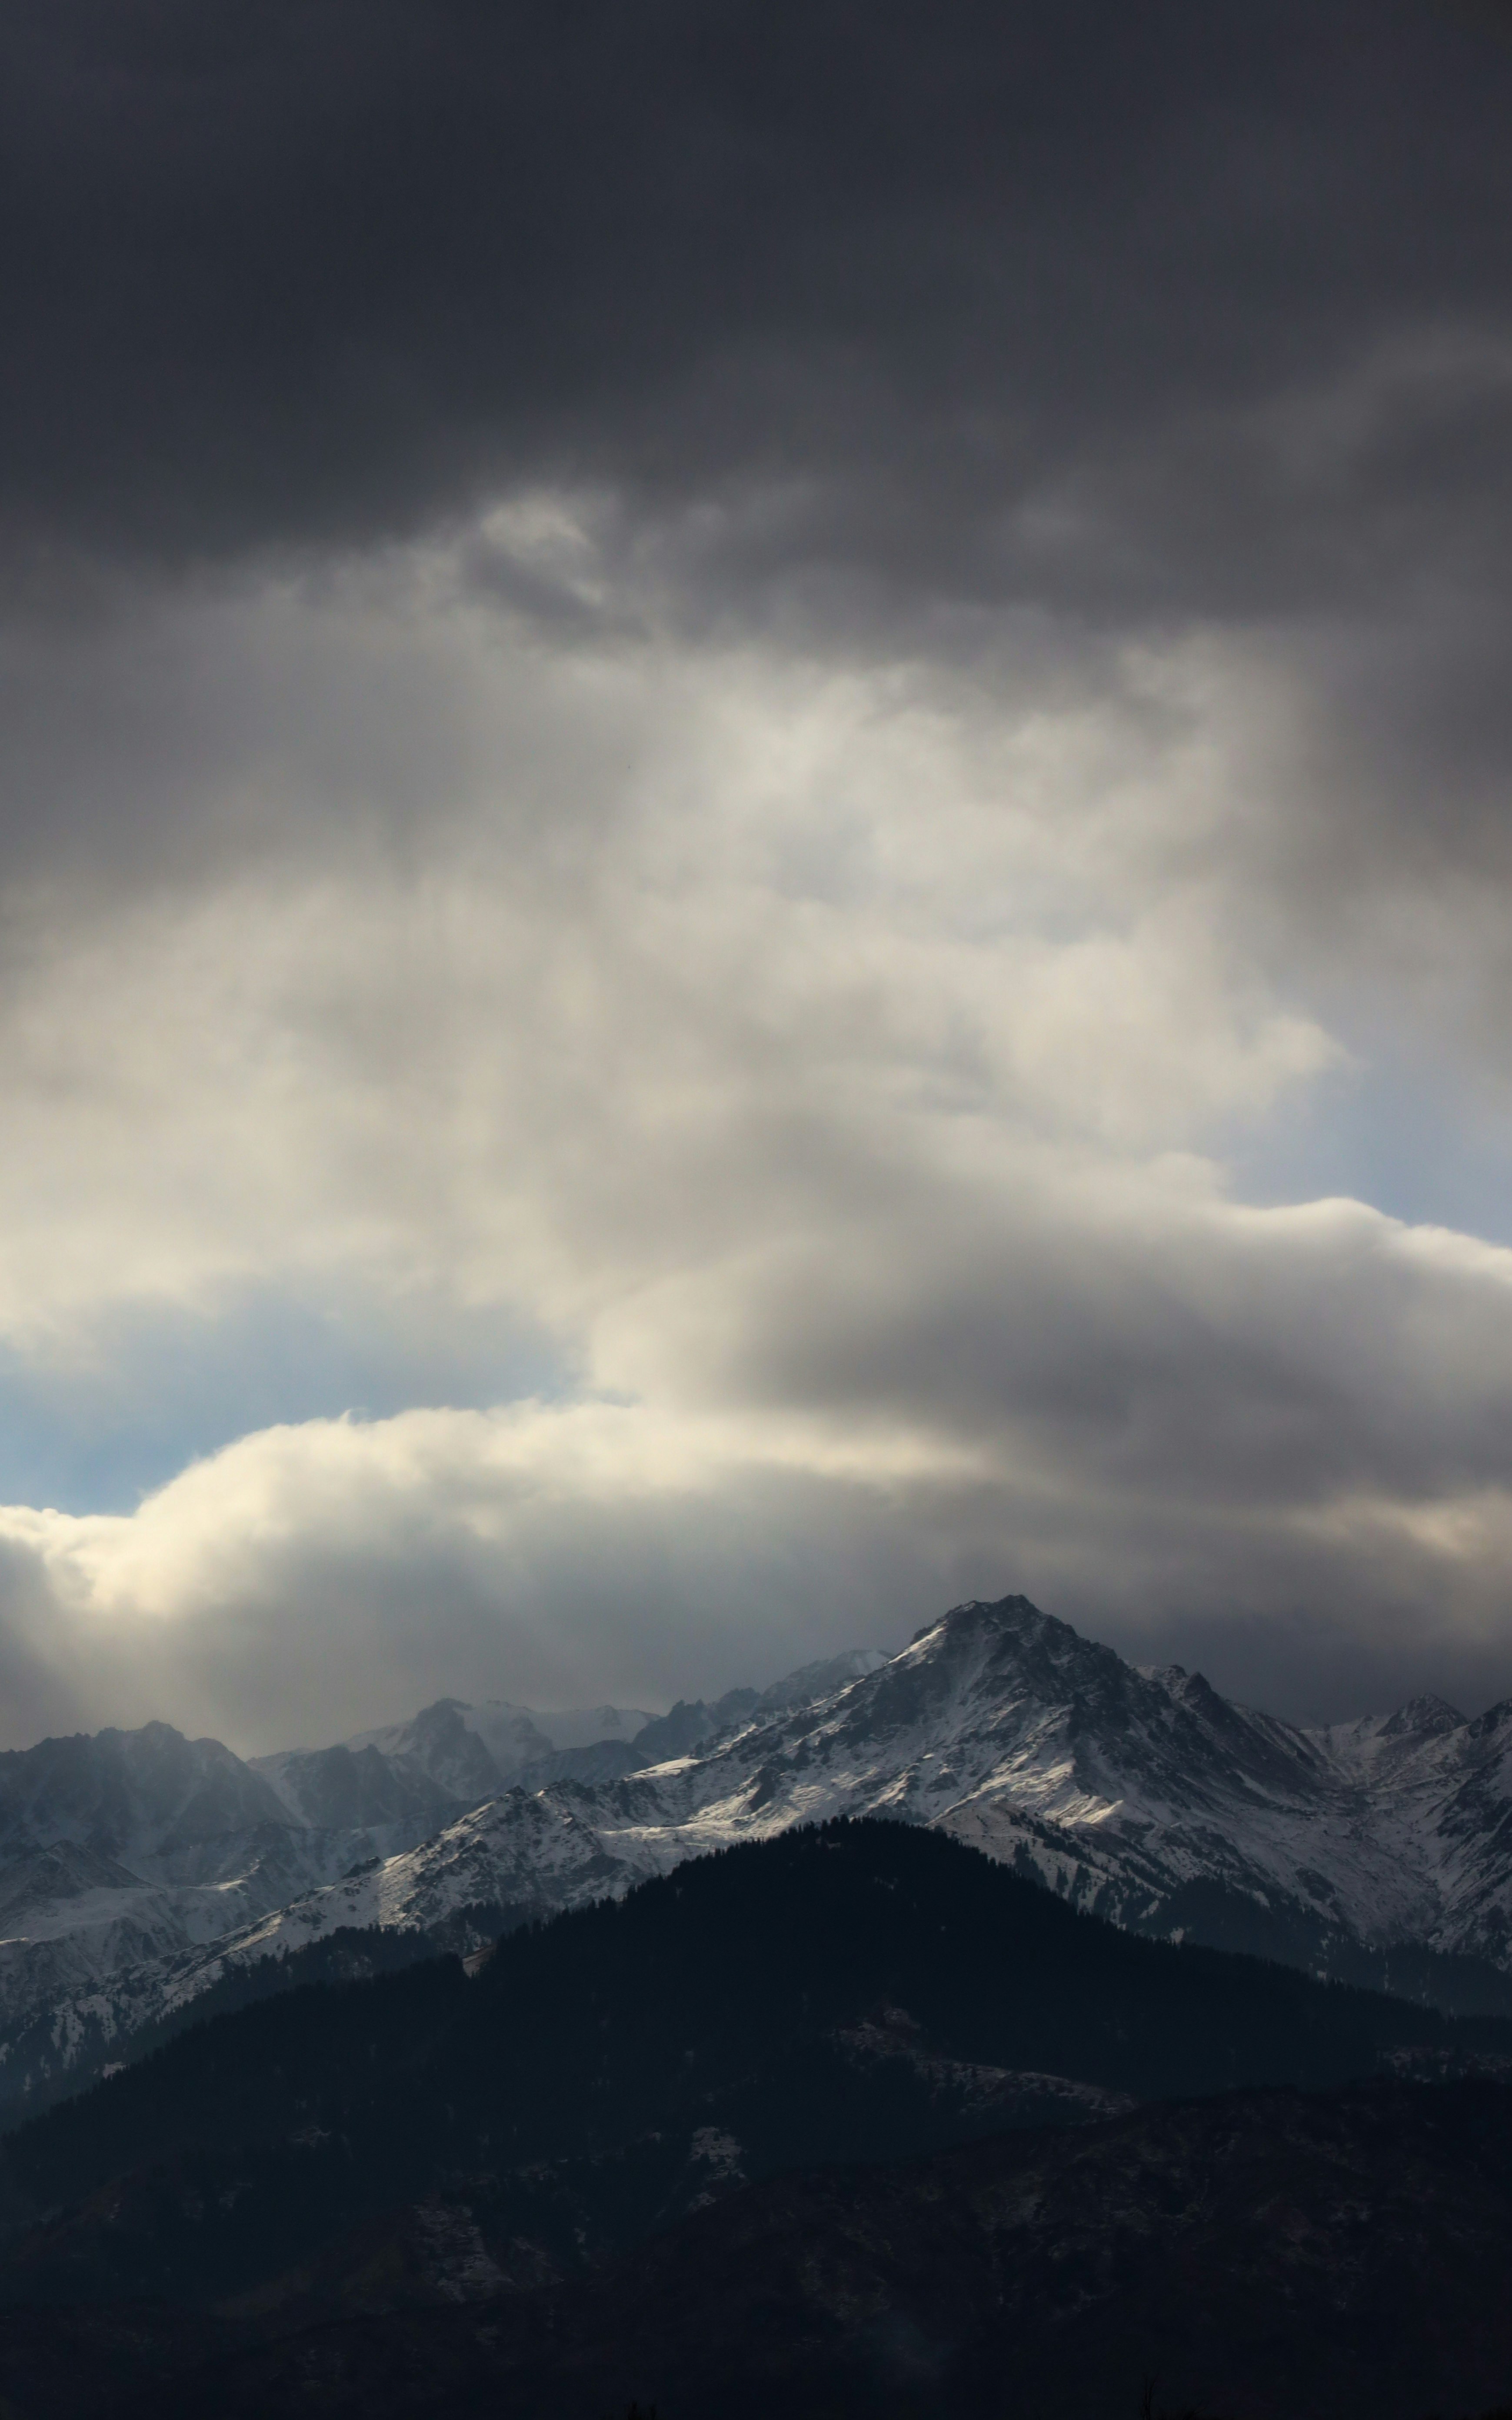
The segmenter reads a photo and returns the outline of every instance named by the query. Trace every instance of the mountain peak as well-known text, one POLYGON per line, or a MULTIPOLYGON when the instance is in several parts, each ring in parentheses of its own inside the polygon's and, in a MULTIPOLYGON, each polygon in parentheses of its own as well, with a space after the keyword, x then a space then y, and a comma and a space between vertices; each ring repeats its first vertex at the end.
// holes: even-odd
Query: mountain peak
MULTIPOLYGON (((943 1830, 1132 1930, 1247 1948, 1361 1982, 1381 1977, 1383 1947, 1422 1961, 1420 1990, 1473 1993, 1475 2007, 1504 2000, 1512 1891, 1505 1757, 1512 1700, 1469 1723, 1441 1697, 1424 1694, 1395 1713, 1312 1732, 1235 1704, 1183 1667, 1140 1668, 1015 1593, 957 1603, 888 1660, 865 1648, 809 1665, 764 1692, 739 1688, 636 1727, 635 1739, 552 1748, 547 1730, 637 1724, 635 1711, 600 1706, 536 1716, 511 1702, 439 1699, 412 1719, 341 1747, 259 1760, 243 1782, 267 1781, 278 1803, 268 1809, 228 1778, 165 1727, 53 1745, 0 1761, 0 1843, 18 1863, 16 1887, 58 1933, 71 1906, 91 1910, 109 1880, 55 1852, 59 1838, 104 1858, 151 1881, 236 1876, 236 1927, 185 1954, 204 1930, 198 1900, 170 1919, 169 1949, 124 1976, 85 1960, 79 2060, 234 1971, 346 1926, 380 1925, 471 1946, 482 1924, 611 1896, 702 1849, 844 1813, 880 1813, 943 1830), (264 1871, 269 1822, 289 1826, 264 1871), (283 1872, 304 1888, 280 1905, 273 1885, 283 1872), (129 1737, 175 1753, 126 1758, 129 1737)), ((0 2079, 0 2105, 54 2072, 13 2057, 0 2079)), ((12 2007, 0 2050, 23 2039, 12 2007)), ((33 2025, 42 1982, 21 2013, 33 2025)))
POLYGON ((1430 1691, 1415 1697, 1396 1711, 1382 1727, 1381 1736, 1389 1738, 1441 1735, 1464 1727, 1467 1717, 1445 1699, 1430 1691))
POLYGON ((1023 1594, 1010 1594, 998 1600, 969 1599, 962 1602, 917 1631, 909 1644, 917 1644, 937 1634, 954 1635, 990 1630, 1025 1629, 1032 1625, 1048 1632, 1064 1632, 1069 1637, 1078 1637, 1069 1624, 1044 1613, 1023 1594))
POLYGON ((1070 1623, 1042 1610, 1020 1593, 995 1600, 967 1599, 920 1632, 899 1662, 936 1661, 959 1670, 973 1663, 1005 1680, 1011 1674, 1055 1693, 1087 1687, 1103 1690, 1116 1676, 1134 1677, 1134 1670, 1107 1646, 1085 1637, 1070 1623))

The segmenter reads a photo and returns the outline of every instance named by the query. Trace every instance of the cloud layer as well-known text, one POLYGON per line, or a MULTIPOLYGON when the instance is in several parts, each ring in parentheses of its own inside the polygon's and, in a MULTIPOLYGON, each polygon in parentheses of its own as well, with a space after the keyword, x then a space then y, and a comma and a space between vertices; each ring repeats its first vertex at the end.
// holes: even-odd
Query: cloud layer
POLYGON ((1134 1652, 1200 1654, 1220 1683, 1325 1713, 1428 1683, 1481 1699, 1512 1688, 1507 1551, 1512 1383, 1508 964, 1512 315, 1504 132, 1512 48, 1468 12, 1085 8, 364 8, 202 12, 64 4, 0 30, 13 142, 14 360, 0 419, 0 1443, 14 1468, 0 1568, 11 1732, 162 1712, 260 1747, 355 1728, 432 1693, 664 1696, 755 1676, 865 1635, 894 1644, 947 1593, 1022 1586, 1134 1652))

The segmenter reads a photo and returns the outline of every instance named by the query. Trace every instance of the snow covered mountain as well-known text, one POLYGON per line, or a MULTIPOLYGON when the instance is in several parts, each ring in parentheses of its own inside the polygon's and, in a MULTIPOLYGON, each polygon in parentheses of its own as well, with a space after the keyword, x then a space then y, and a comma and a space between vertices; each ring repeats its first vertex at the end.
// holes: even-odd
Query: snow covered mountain
MULTIPOLYGON (((1469 1721, 1435 1698, 1329 1730, 1307 1730, 1231 1703, 1180 1667, 1141 1670, 1018 1597, 955 1607, 888 1661, 864 1652, 807 1671, 743 1708, 679 1708, 687 1727, 714 1726, 700 1746, 597 1779, 543 1775, 530 1730, 556 1755, 542 1725, 510 1707, 469 1710, 445 1700, 409 1724, 304 1761, 262 1759, 254 1776, 316 1824, 339 1801, 316 1795, 306 1770, 345 1758, 376 1794, 339 1799, 346 1810, 376 1813, 387 1787, 461 1792, 516 1754, 523 1777, 415 1839, 261 1907, 233 1908, 220 1931, 126 1964, 53 2006, 52 2058, 91 2057, 241 1966, 371 1924, 468 1945, 517 1920, 613 1893, 701 1852, 835 1813, 880 1812, 938 1826, 1130 1929, 1264 1951, 1314 1970, 1412 1991, 1454 2006, 1512 2007, 1512 1703, 1469 1721)), ((671 1716, 647 1725, 631 1759, 656 1747, 671 1716)))
POLYGON ((525 1781, 551 1781, 567 1776, 603 1782, 640 1764, 630 1742, 656 1719, 641 1706, 569 1706, 557 1714, 543 1714, 496 1699, 482 1706, 467 1706, 454 1697, 443 1697, 407 1722, 363 1732, 332 1747, 288 1750, 273 1757, 252 1757, 252 1765, 297 1823, 375 1823, 383 1807, 426 1813, 416 1840, 458 1812, 525 1781))
MULTIPOLYGON (((613 1705, 539 1712, 501 1702, 472 1706, 443 1699, 405 1722, 325 1748, 241 1760, 215 1740, 188 1741, 165 1724, 54 1740, 0 1756, 0 2109, 67 2070, 100 2063, 135 2023, 160 2014, 220 1972, 212 1945, 258 1938, 264 1918, 353 1872, 366 1874, 434 1839, 471 1809, 522 1783, 532 1791, 556 1778, 609 1780, 664 1752, 655 1735, 664 1717, 613 1705)), ((862 1650, 779 1681, 770 1692, 734 1691, 714 1710, 700 1704, 692 1730, 702 1739, 752 1708, 825 1691, 882 1657, 862 1650)), ((467 1943, 480 1929, 464 1921, 449 1934, 467 1943)), ((486 1879, 475 1896, 492 1905, 495 1891, 486 1879)))
POLYGON ((713 1702, 679 1700, 666 1715, 609 1705, 543 1712, 499 1700, 473 1705, 443 1698, 405 1722, 358 1735, 325 1750, 286 1752, 253 1759, 249 1767, 269 1784, 294 1823, 316 1827, 405 1822, 417 1841, 459 1813, 513 1787, 535 1789, 557 1779, 601 1783, 703 1745, 761 1716, 823 1700, 853 1678, 879 1668, 887 1659, 875 1650, 856 1650, 800 1668, 763 1692, 736 1687, 713 1702))
POLYGON ((818 1704, 757 1716, 703 1749, 598 1786, 562 1782, 503 1793, 409 1854, 312 1893, 213 1950, 214 1963, 316 1939, 339 1923, 433 1927, 465 1907, 527 1912, 579 1903, 725 1843, 839 1812, 883 1812, 937 1825, 1129 1928, 1263 1950, 1319 1969, 1474 1999, 1512 1968, 1512 1706, 1470 1722, 1435 1699, 1332 1730, 1309 1731, 1232 1704, 1181 1668, 1142 1671, 1020 1599, 960 1606, 922 1632, 899 1656, 848 1681, 818 1704))
POLYGON ((293 1824, 269 1784, 217 1741, 189 1742, 167 1725, 153 1723, 139 1730, 50 1740, 0 1757, 0 2091, 11 2079, 6 2064, 13 2043, 47 2010, 60 2010, 110 1977, 206 1944, 345 1871, 357 1854, 387 1854, 422 1838, 455 1807, 394 1824, 293 1824))

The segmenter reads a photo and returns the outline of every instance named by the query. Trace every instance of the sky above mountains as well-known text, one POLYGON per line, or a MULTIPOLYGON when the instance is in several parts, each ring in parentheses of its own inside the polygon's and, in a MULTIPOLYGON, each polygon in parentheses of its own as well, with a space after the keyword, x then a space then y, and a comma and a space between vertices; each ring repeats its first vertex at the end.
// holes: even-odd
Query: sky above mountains
POLYGON ((63 0, 0 10, 8 374, 0 388, 0 1668, 9 1738, 159 1714, 253 1750, 337 1735, 439 1695, 650 1701, 755 1681, 864 1637, 890 1648, 952 1598, 1017 1589, 1135 1657, 1200 1663, 1222 1688, 1299 1715, 1335 1716, 1431 1686, 1472 1706, 1512 1690, 1512 24, 1499 7, 944 5, 280 0, 63 0))

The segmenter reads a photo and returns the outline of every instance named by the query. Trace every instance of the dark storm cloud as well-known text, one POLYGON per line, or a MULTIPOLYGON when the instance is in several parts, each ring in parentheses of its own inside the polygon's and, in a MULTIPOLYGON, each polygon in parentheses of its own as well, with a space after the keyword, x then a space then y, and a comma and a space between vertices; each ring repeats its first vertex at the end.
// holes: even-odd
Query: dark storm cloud
MULTIPOLYGON (((215 863, 371 814, 399 777, 341 774, 317 811, 269 807, 268 663, 155 660, 119 637, 148 577, 346 554, 466 518, 483 498, 547 484, 594 498, 594 594, 475 535, 460 557, 476 597, 561 646, 615 641, 655 622, 687 638, 775 629, 780 644, 964 663, 1032 656, 1035 678, 1098 677, 1103 649, 1227 629, 1281 670, 1269 786, 1231 849, 1306 959, 1304 985, 1319 998, 1318 934, 1345 901, 1459 869, 1507 876, 1505 656, 1512 631, 1512 54, 1499 10, 1404 0, 1209 5, 790 5, 788 0, 592 0, 501 8, 471 0, 271 0, 206 11, 187 0, 67 0, 0 14, 7 378, 0 384, 0 525, 12 636, 1 662, 7 867, 215 863), (224 764, 249 765, 229 814, 224 764)), ((433 814, 457 741, 431 718, 425 772, 403 777, 433 814)), ((1505 986, 1496 966, 1472 1011, 1492 1053, 1505 986)))
MULTIPOLYGON (((1494 7, 1257 5, 813 5, 733 0, 488 7, 476 0, 268 0, 205 12, 190 0, 67 1, 0 13, 0 186, 8 375, 0 386, 5 871, 206 865, 366 818, 405 823, 400 786, 435 814, 453 782, 456 725, 428 718, 424 769, 342 768, 318 809, 270 807, 269 682, 300 675, 200 644, 172 664, 133 634, 145 579, 345 555, 465 519, 483 498, 548 485, 594 499, 594 593, 474 535, 458 558, 476 597, 558 646, 613 643, 654 623, 689 639, 765 630, 804 648, 1031 667, 1035 679, 1102 678, 1104 649, 1228 629, 1282 674, 1269 787, 1231 850, 1308 961, 1303 983, 1318 998, 1318 935, 1344 900, 1460 868, 1507 877, 1505 655, 1512 637, 1512 54, 1494 7)), ((1472 1012, 1492 1054, 1505 986, 1497 965, 1472 1012)), ((358 734, 373 717, 350 683, 330 716, 358 734)))
POLYGON ((1026 590, 1081 608, 1245 610, 1372 579, 1418 540, 1413 519, 1484 515, 1497 399, 1459 388, 1391 401, 1320 483, 1286 465, 1245 415, 1277 395, 1324 382, 1404 327, 1506 319, 1512 238, 1506 116, 1512 61, 1473 23, 1403 6, 1312 7, 879 5, 472 5, 467 0, 146 6, 12 8, 0 33, 9 372, 0 414, 0 505, 16 539, 176 558, 279 543, 361 542, 460 506, 482 486, 534 474, 610 482, 661 515, 753 481, 808 487, 781 551, 960 595, 1026 590))

